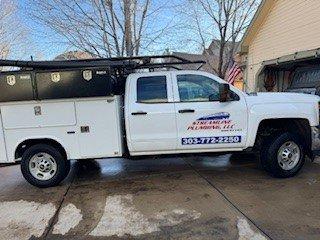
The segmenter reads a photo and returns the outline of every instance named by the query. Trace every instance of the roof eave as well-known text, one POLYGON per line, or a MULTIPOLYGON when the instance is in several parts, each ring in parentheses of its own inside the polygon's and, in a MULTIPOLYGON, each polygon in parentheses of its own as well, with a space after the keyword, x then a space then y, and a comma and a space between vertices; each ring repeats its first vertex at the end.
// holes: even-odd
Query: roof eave
POLYGON ((263 23, 273 5, 276 1, 277 0, 262 0, 248 27, 245 32, 240 43, 240 45, 239 52, 243 54, 248 53, 249 47, 250 44, 252 40, 257 32, 259 28, 263 23))
POLYGON ((269 60, 263 61, 262 65, 265 66, 277 66, 282 64, 286 64, 292 62, 299 62, 314 59, 319 59, 320 57, 320 48, 316 49, 302 51, 287 55, 277 58, 269 60))

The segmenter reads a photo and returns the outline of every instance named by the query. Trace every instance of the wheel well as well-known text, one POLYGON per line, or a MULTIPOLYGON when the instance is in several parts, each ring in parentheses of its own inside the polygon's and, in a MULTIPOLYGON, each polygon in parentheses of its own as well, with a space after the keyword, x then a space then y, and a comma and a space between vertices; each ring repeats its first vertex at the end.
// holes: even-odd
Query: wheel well
POLYGON ((271 136, 272 135, 282 132, 288 132, 298 134, 298 136, 302 138, 304 144, 307 151, 311 151, 312 136, 311 135, 311 128, 308 120, 306 119, 300 119, 285 118, 281 119, 267 119, 260 122, 258 129, 257 136, 255 141, 255 145, 254 145, 256 149, 260 149, 262 143, 264 139, 271 136))
POLYGON ((21 158, 24 152, 30 147, 37 144, 47 144, 54 147, 67 159, 67 154, 63 146, 58 142, 56 140, 44 138, 45 139, 29 139, 24 141, 20 143, 16 149, 15 154, 15 159, 21 158))

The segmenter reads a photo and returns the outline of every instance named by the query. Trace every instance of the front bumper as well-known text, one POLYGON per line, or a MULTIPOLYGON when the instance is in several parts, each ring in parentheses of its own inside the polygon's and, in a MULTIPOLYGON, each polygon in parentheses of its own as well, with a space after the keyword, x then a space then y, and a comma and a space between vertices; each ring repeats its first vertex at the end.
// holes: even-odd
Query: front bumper
POLYGON ((313 127, 311 127, 312 142, 311 149, 313 153, 313 155, 319 155, 320 153, 320 124, 319 126, 313 127))

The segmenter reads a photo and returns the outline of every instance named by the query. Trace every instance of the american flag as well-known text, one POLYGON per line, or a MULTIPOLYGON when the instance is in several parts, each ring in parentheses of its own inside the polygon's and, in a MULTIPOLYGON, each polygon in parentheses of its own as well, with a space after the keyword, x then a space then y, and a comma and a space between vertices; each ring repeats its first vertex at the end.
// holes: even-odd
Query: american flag
POLYGON ((227 76, 226 80, 229 84, 234 85, 235 80, 240 79, 238 78, 242 78, 242 71, 241 69, 235 61, 230 68, 228 70, 227 76))

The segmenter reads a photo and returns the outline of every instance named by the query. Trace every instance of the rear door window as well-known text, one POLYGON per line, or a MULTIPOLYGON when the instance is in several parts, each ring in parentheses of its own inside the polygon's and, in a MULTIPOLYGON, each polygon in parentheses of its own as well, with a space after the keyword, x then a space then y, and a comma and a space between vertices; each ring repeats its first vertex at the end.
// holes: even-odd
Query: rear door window
POLYGON ((164 103, 168 102, 166 76, 152 76, 148 77, 141 77, 137 79, 137 102, 142 103, 164 103))

